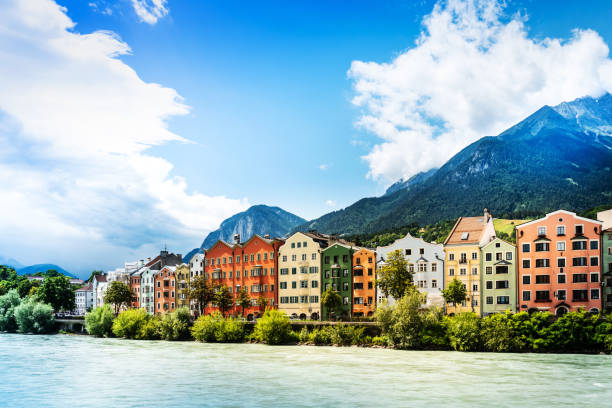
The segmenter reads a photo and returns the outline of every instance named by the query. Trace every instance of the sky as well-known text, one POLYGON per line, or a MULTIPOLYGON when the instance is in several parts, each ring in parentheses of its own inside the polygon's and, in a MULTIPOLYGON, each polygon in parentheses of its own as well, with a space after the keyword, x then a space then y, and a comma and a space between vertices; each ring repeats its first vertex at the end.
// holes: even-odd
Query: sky
POLYGON ((553 105, 587 95, 597 96, 612 89, 612 64, 610 55, 612 9, 608 1, 486 1, 473 0, 423 1, 313 1, 33 0, 6 0, 0 18, 0 197, 0 256, 14 258, 23 264, 55 263, 78 274, 121 266, 123 262, 153 256, 165 243, 171 251, 184 253, 197 245, 226 218, 255 204, 275 205, 309 220, 349 205, 363 197, 381 195, 392 182, 441 165, 461 149, 484 135, 497 135, 543 105, 553 105))

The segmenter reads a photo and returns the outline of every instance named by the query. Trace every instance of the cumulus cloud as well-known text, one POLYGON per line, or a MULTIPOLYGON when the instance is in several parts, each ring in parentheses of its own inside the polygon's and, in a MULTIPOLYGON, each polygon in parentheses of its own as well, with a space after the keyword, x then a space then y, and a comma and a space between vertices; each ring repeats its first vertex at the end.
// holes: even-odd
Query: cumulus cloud
POLYGON ((325 204, 329 207, 335 207, 337 205, 336 201, 332 200, 326 200, 325 204))
POLYGON ((248 207, 248 200, 209 196, 190 192, 183 178, 171 175, 173 165, 166 160, 147 153, 148 148, 170 142, 185 142, 184 138, 170 131, 166 121, 171 117, 188 113, 189 109, 175 90, 143 81, 135 71, 117 58, 130 52, 130 47, 112 32, 101 31, 85 34, 76 32, 66 10, 50 0, 10 0, 0 15, 0 141, 0 213, 0 247, 3 254, 30 263, 53 261, 77 268, 115 264, 127 258, 148 255, 145 251, 158 250, 163 242, 185 250, 200 241, 204 233, 218 227, 221 220, 248 207))
POLYGON ((134 9, 140 20, 151 25, 156 24, 158 20, 162 18, 168 14, 168 9, 166 6, 167 0, 132 0, 132 5, 134 9))
POLYGON ((319 167, 320 170, 325 171, 329 169, 330 166, 331 165, 323 163, 325 164, 320 164, 319 167))
POLYGON ((526 17, 518 14, 507 16, 500 2, 480 0, 450 0, 438 3, 422 21, 423 29, 415 44, 386 63, 353 61, 347 75, 353 82, 355 95, 352 101, 362 112, 356 124, 381 139, 364 158, 369 165, 368 178, 388 182, 439 166, 464 147, 483 136, 497 135, 544 105, 553 105, 587 95, 598 96, 612 89, 612 81, 609 75, 612 69, 608 46, 596 32, 588 29, 575 29, 567 39, 548 38, 538 39, 529 37, 526 17))

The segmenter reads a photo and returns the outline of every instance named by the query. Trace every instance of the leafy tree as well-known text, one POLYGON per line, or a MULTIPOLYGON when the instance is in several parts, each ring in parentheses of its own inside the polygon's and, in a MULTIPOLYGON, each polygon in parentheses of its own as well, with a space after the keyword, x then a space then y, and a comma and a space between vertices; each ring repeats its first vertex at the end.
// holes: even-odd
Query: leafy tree
POLYGON ((10 289, 10 283, 7 281, 0 281, 0 296, 2 296, 6 294, 10 289))
POLYGON ((29 333, 40 334, 52 332, 54 328, 53 308, 49 305, 41 302, 28 296, 15 310, 15 317, 18 327, 18 331, 21 333, 29 333))
POLYGON ((35 286, 34 282, 26 278, 20 281, 17 286, 17 290, 21 298, 24 298, 30 294, 31 289, 35 286))
POLYGON ((243 341, 245 335, 243 322, 235 318, 224 318, 219 312, 215 312, 213 315, 201 316, 195 322, 191 330, 192 335, 197 341, 208 342, 235 343, 243 341))
POLYGON ((50 269, 45 272, 45 277, 48 278, 52 278, 60 276, 64 276, 56 270, 54 269, 50 269))
POLYGON ((461 303, 466 300, 467 296, 467 290, 465 286, 461 281, 456 278, 454 278, 449 284, 447 288, 442 290, 442 295, 446 303, 452 303, 456 309, 457 305, 461 303))
POLYGON ((87 283, 92 282, 94 278, 95 277, 93 276, 100 275, 104 274, 104 271, 100 270, 93 270, 90 275, 88 279, 84 282, 87 283))
POLYGON ((225 316, 227 312, 233 304, 233 299, 232 295, 229 291, 228 287, 224 285, 217 285, 215 288, 214 298, 214 302, 219 309, 222 315, 225 316))
POLYGON ((275 345, 284 343, 290 339, 291 328, 291 324, 286 314, 277 310, 267 310, 264 314, 262 318, 258 319, 253 332, 253 337, 259 341, 271 345, 275 345))
POLYGON ((162 317, 159 323, 159 334, 162 340, 170 340, 174 341, 179 340, 187 340, 191 336, 189 328, 190 320, 190 316, 189 309, 185 307, 181 307, 170 313, 165 313, 162 317))
POLYGON ((384 265, 379 270, 377 273, 378 276, 376 282, 385 296, 391 295, 394 299, 398 299, 402 298, 409 288, 414 287, 413 280, 413 273, 410 272, 408 268, 408 263, 400 249, 389 253, 384 265))
POLYGON ((4 265, 0 265, 0 281, 3 281, 14 282, 18 280, 18 275, 14 268, 4 265))
POLYGON ((454 350, 461 351, 479 351, 481 347, 480 318, 475 313, 469 312, 464 312, 448 319, 448 333, 450 344, 454 350))
POLYGON ((321 297, 321 301, 322 305, 328 309, 328 319, 329 317, 329 312, 332 312, 335 314, 342 305, 342 298, 340 294, 331 287, 330 287, 325 291, 324 291, 321 297))
POLYGON ((214 300, 214 294, 213 290, 209 285, 207 281, 204 276, 200 275, 193 278, 190 282, 190 287, 188 291, 188 295, 189 299, 193 301, 197 304, 199 309, 200 315, 204 315, 205 306, 210 302, 214 300))
POLYGON ((18 292, 14 288, 5 294, 0 297, 0 331, 13 332, 17 330, 17 323, 15 319, 15 310, 21 302, 18 292))
POLYGON ((62 310, 69 311, 74 310, 75 306, 75 295, 74 291, 71 287, 70 282, 68 277, 62 275, 58 276, 45 278, 37 293, 38 298, 44 303, 51 305, 56 312, 62 310))
POLYGON ((268 300, 264 295, 260 295, 257 301, 259 306, 265 311, 268 306, 268 300))
POLYGON ((87 332, 91 335, 98 337, 109 337, 112 333, 113 319, 114 321, 115 316, 111 308, 107 303, 101 307, 94 308, 92 311, 85 314, 85 325, 87 332))
POLYGON ((109 285, 105 293, 104 298, 104 302, 110 304, 114 305, 114 312, 116 316, 123 305, 127 307, 131 304, 133 297, 133 293, 129 285, 125 283, 118 281, 112 281, 109 285))
POLYGON ((138 309, 129 309, 122 312, 113 320, 112 331, 115 336, 130 339, 144 339, 145 329, 152 317, 152 316, 147 313, 145 309, 142 308, 138 309))
POLYGON ((242 310, 242 314, 244 317, 245 313, 245 309, 250 305, 251 301, 251 299, 245 287, 242 287, 239 293, 238 292, 237 303, 241 306, 242 310))

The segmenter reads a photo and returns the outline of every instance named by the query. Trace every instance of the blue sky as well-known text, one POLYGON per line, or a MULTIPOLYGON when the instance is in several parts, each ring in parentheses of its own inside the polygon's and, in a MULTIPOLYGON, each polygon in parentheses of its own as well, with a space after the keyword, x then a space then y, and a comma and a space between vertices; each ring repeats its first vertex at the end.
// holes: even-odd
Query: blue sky
POLYGON ((612 66, 608 46, 612 41, 612 8, 607 1, 536 1, 483 2, 478 0, 350 2, 281 1, 67 0, 9 0, 0 25, 0 133, 0 192, 2 196, 0 228, 11 233, 0 239, 0 256, 15 258, 24 264, 53 262, 81 274, 95 268, 113 269, 126 261, 151 257, 164 243, 179 253, 194 247, 225 218, 254 204, 277 205, 309 220, 365 197, 379 195, 394 181, 440 165, 466 145, 485 135, 497 134, 542 106, 612 90, 612 66))

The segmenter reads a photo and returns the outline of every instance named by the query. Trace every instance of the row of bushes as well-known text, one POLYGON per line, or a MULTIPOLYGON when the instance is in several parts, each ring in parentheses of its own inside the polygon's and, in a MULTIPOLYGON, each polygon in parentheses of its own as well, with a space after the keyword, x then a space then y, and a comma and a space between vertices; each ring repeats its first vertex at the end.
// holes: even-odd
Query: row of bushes
POLYGON ((496 314, 481 318, 473 313, 462 313, 452 317, 445 316, 439 308, 422 308, 423 296, 417 292, 406 295, 392 306, 382 305, 378 308, 375 316, 380 325, 387 344, 392 347, 400 349, 433 349, 466 351, 519 352, 612 352, 612 315, 591 314, 583 310, 569 313, 557 318, 547 312, 541 312, 529 314, 527 312, 496 314))
POLYGON ((39 334, 49 333, 54 331, 55 324, 53 314, 53 308, 49 305, 41 302, 33 296, 28 296, 21 300, 17 290, 13 289, 0 297, 0 331, 39 334))
POLYGON ((190 340, 190 316, 188 308, 180 308, 171 313, 160 315, 150 315, 143 309, 128 309, 115 316, 110 306, 105 305, 94 309, 85 315, 85 325, 89 334, 100 337, 108 337, 113 336, 124 338, 140 340, 190 340))

